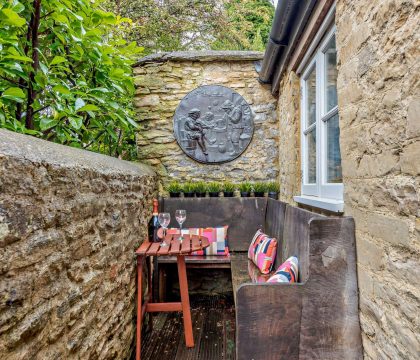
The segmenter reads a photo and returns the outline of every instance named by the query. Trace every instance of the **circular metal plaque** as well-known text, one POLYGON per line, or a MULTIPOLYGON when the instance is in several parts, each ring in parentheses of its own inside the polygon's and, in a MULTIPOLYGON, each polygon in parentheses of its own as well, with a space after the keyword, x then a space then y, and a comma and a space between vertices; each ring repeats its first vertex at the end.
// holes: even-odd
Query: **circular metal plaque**
POLYGON ((196 88, 183 98, 177 108, 174 115, 174 135, 179 145, 187 155, 197 161, 208 164, 220 163, 230 161, 242 154, 252 140, 254 128, 251 108, 241 95, 229 88, 218 85, 207 85, 196 88))

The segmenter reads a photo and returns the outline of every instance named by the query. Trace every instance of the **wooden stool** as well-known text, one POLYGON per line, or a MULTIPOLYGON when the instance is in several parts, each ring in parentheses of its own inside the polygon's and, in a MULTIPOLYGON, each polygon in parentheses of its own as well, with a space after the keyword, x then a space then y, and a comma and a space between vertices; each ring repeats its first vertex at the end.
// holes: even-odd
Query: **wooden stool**
POLYGON ((183 318, 186 346, 189 347, 194 347, 194 343, 188 289, 185 260, 184 256, 192 252, 201 250, 209 246, 209 242, 206 237, 194 235, 184 235, 184 239, 181 243, 178 239, 179 235, 171 235, 166 236, 165 241, 169 246, 162 247, 160 243, 152 243, 148 241, 143 242, 136 252, 137 258, 138 291, 137 300, 137 322, 136 337, 137 341, 136 346, 136 360, 140 360, 141 348, 141 332, 142 320, 145 313, 179 311, 183 311, 183 318), (142 271, 144 260, 148 257, 162 255, 171 255, 177 257, 177 264, 180 288, 181 302, 161 303, 155 303, 151 302, 152 296, 151 261, 149 261, 149 277, 148 296, 142 305, 142 271))

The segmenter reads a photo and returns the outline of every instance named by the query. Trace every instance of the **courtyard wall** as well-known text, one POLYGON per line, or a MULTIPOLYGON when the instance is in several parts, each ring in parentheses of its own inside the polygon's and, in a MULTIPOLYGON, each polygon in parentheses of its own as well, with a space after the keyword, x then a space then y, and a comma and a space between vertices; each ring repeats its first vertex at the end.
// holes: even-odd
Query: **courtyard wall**
POLYGON ((345 214, 355 216, 356 226, 361 321, 364 348, 367 359, 415 359, 420 353, 420 237, 420 70, 420 48, 419 44, 420 20, 419 5, 417 1, 399 1, 387 0, 370 2, 337 1, 336 15, 338 59, 339 63, 338 94, 340 117, 340 139, 344 181, 345 214))
POLYGON ((156 176, 150 167, 56 144, 0 129, 0 341, 0 359, 128 359, 133 349, 135 332, 135 307, 136 277, 134 252, 144 237, 151 211, 150 205, 156 189, 156 176))
MULTIPOLYGON (((340 125, 340 136, 344 189, 344 214, 355 217, 358 261, 358 280, 360 296, 360 313, 365 359, 415 359, 420 351, 419 319, 420 307, 420 63, 420 49, 418 35, 420 31, 420 15, 418 1, 362 1, 358 2, 337 0, 336 17, 338 60, 338 94, 340 125)), ((280 84, 277 112, 279 123, 279 159, 280 199, 294 205, 293 196, 300 194, 301 181, 300 148, 300 113, 299 76, 290 70, 284 74, 280 84)))
POLYGON ((262 59, 264 54, 257 52, 221 51, 210 51, 206 52, 181 52, 157 54, 141 59, 134 69, 137 88, 135 102, 140 129, 138 140, 139 159, 143 162, 152 165, 164 183, 172 178, 180 181, 191 180, 225 180, 238 181, 277 180, 279 175, 278 156, 279 152, 278 141, 278 123, 276 115, 276 99, 271 95, 270 86, 259 84, 258 74, 255 68, 256 62, 262 59), (235 160, 221 164, 204 165, 188 157, 178 145, 173 134, 173 115, 182 98, 200 85, 222 85, 237 91, 248 103, 253 113, 254 135, 249 147, 235 160))

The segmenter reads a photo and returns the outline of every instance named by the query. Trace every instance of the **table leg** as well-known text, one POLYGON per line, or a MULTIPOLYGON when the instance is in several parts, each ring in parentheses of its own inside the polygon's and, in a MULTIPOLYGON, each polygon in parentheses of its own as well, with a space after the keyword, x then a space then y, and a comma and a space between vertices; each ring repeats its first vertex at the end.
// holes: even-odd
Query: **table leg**
POLYGON ((141 348, 141 337, 142 315, 142 272, 144 256, 138 256, 137 261, 137 280, 138 284, 137 289, 138 293, 137 294, 137 312, 136 335, 136 360, 140 360, 141 348))
POLYGON ((188 289, 188 284, 187 280, 185 260, 184 256, 177 256, 177 262, 178 272, 180 287, 181 299, 183 315, 184 328, 186 345, 188 347, 194 347, 194 342, 192 328, 192 324, 190 308, 188 289))
MULTIPOLYGON (((148 301, 151 302, 153 301, 153 258, 149 256, 148 261, 148 301)), ((149 313, 148 316, 148 331, 153 331, 153 313, 149 313)))

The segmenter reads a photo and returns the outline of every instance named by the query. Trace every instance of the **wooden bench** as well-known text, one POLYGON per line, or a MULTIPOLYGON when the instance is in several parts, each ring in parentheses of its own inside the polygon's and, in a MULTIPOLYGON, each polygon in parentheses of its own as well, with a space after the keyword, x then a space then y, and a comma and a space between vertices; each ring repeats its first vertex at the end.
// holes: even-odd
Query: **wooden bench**
MULTIPOLYGON (((160 210, 173 213, 180 208, 187 210, 186 227, 201 227, 229 225, 228 238, 230 257, 189 257, 186 262, 189 267, 230 267, 236 310, 236 351, 238 360, 261 359, 362 359, 362 347, 359 322, 354 223, 352 217, 329 218, 272 199, 260 198, 179 198, 175 199, 160 199, 160 210), (254 283, 249 276, 247 254, 250 241, 258 228, 278 239, 278 249, 274 269, 290 256, 295 255, 299 260, 299 282, 295 284, 276 284, 254 283)), ((159 259, 159 265, 170 263, 173 259, 159 259)))

